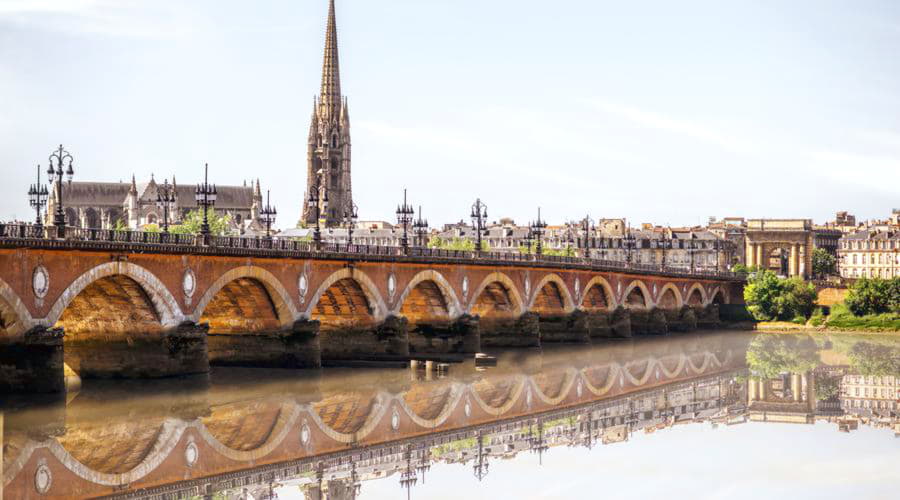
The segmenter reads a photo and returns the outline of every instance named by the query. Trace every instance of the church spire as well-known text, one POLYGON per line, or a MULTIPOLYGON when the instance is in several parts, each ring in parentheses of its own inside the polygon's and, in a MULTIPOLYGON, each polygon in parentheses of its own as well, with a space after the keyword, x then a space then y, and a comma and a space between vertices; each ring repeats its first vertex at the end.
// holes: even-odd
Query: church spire
POLYGON ((334 0, 329 0, 329 7, 324 56, 320 103, 322 114, 330 118, 337 117, 342 104, 337 32, 334 0))

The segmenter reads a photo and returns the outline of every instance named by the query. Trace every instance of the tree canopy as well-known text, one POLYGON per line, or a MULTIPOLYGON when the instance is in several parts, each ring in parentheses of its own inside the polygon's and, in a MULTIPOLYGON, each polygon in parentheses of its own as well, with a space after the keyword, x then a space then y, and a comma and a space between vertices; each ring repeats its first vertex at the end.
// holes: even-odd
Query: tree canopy
MULTIPOLYGON (((170 226, 169 231, 174 234, 199 234, 203 219, 201 210, 195 210, 188 213, 183 219, 181 224, 170 226)), ((231 219, 230 215, 219 215, 213 210, 208 211, 208 221, 210 228, 210 234, 217 236, 232 236, 234 232, 231 227, 231 219)))
POLYGON ((797 317, 807 318, 812 314, 817 298, 817 292, 814 285, 805 282, 799 278, 780 278, 769 270, 764 270, 751 276, 744 290, 744 299, 750 312, 759 321, 785 320, 791 320, 797 317))

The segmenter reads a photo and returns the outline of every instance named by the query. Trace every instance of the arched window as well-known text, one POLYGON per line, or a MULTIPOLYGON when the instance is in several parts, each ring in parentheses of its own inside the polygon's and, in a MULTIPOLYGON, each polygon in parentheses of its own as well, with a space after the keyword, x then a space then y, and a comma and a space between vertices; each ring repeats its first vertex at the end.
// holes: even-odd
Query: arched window
POLYGON ((332 136, 332 148, 337 148, 338 146, 338 138, 336 134, 332 136))

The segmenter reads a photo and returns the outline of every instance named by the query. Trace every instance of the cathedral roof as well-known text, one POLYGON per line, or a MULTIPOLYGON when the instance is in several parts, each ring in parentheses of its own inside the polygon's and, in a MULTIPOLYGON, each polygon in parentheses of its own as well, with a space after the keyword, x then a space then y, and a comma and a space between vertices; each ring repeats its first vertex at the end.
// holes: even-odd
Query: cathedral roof
MULTIPOLYGON (((63 184, 63 192, 64 206, 87 206, 94 207, 113 206, 120 207, 124 205, 128 197, 131 183, 125 182, 112 183, 108 182, 73 182, 63 184)), ((217 186, 217 197, 215 208, 220 209, 249 209, 253 203, 255 186, 217 186)), ((192 208, 197 206, 195 198, 196 184, 177 184, 177 191, 178 207, 192 208)), ((140 200, 146 201, 155 201, 157 196, 156 189, 159 184, 152 182, 135 183, 140 200)))
POLYGON ((129 183, 120 182, 116 183, 106 182, 75 182, 67 183, 63 182, 63 200, 65 205, 115 206, 121 206, 127 197, 130 187, 129 183))

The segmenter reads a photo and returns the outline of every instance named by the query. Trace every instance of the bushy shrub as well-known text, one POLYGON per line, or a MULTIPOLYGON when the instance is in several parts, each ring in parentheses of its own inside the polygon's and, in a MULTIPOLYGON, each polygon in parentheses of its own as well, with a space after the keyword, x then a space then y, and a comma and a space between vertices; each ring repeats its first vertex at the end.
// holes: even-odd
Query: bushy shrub
POLYGON ((785 321, 790 321, 799 316, 807 319, 811 315, 817 299, 817 293, 813 285, 798 278, 781 279, 771 271, 765 270, 754 274, 749 280, 744 292, 744 298, 749 310, 755 319, 762 321, 780 320, 785 321))
POLYGON ((889 280, 874 278, 862 278, 853 284, 845 301, 847 306, 853 314, 859 316, 889 313, 889 312, 900 313, 900 277, 889 280))

